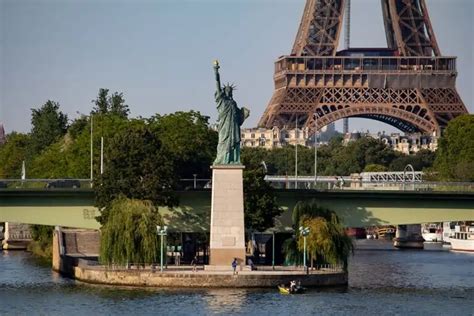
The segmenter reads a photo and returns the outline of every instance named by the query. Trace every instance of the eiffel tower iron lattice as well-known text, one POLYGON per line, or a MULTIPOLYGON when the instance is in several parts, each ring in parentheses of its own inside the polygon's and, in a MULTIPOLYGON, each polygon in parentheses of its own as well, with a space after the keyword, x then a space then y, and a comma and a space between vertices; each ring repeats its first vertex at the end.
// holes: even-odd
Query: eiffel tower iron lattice
POLYGON ((293 47, 291 55, 280 57, 275 63, 275 91, 259 123, 260 127, 272 128, 274 126, 285 127, 304 126, 314 133, 315 119, 319 128, 346 117, 357 117, 373 119, 387 123, 405 132, 416 132, 439 135, 450 120, 457 116, 468 112, 455 88, 456 75, 456 57, 442 56, 431 25, 425 0, 382 0, 382 9, 388 48, 362 48, 337 51, 343 20, 345 0, 307 0, 303 15, 293 47))

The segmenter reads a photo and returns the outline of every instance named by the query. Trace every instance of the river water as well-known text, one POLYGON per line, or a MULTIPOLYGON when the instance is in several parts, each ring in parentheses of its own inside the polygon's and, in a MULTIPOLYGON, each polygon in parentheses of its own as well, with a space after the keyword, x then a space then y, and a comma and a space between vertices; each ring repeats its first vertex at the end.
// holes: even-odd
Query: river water
POLYGON ((348 287, 311 290, 302 295, 282 296, 274 289, 245 290, 241 289, 184 289, 180 290, 158 289, 151 290, 131 288, 118 288, 84 284, 62 277, 51 271, 50 266, 42 264, 25 252, 0 252, 0 315, 159 315, 353 315, 474 315, 474 255, 444 251, 357 250, 351 261, 348 287))

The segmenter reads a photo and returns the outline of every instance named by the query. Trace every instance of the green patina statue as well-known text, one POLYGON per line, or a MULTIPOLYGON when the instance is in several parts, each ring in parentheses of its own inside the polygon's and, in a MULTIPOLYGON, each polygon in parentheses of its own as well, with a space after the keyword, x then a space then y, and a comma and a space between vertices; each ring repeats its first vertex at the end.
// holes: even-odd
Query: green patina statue
POLYGON ((221 85, 219 71, 219 64, 216 59, 214 66, 217 89, 215 95, 218 113, 218 139, 217 156, 214 162, 215 165, 241 164, 240 159, 240 144, 241 138, 240 127, 249 115, 250 111, 244 107, 239 109, 233 98, 233 94, 234 86, 228 84, 223 87, 221 85))

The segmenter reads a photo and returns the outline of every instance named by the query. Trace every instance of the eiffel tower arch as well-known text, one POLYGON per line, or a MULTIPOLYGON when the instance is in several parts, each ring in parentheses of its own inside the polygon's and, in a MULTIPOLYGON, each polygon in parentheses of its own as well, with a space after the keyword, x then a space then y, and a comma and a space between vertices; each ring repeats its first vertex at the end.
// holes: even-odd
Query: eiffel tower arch
POLYGON ((356 117, 372 119, 384 122, 408 133, 417 132, 438 136, 450 120, 457 116, 468 112, 456 90, 455 85, 457 75, 456 64, 456 57, 442 56, 431 25, 425 0, 381 0, 387 43, 387 48, 353 48, 337 51, 346 0, 307 0, 297 35, 290 55, 280 57, 275 63, 275 91, 266 109, 259 122, 260 127, 272 128, 273 126, 286 127, 303 126, 313 131, 338 120, 349 117, 356 117))

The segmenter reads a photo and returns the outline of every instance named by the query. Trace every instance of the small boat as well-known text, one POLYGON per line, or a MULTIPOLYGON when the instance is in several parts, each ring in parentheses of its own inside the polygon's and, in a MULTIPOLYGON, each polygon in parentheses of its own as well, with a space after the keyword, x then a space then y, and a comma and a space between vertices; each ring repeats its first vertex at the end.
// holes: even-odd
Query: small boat
POLYGON ((298 286, 292 291, 290 288, 283 285, 279 285, 278 287, 280 294, 300 294, 304 293, 306 289, 304 287, 298 286))

